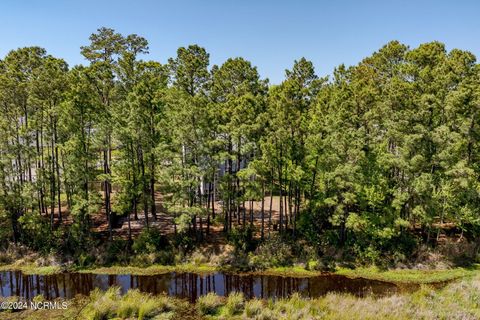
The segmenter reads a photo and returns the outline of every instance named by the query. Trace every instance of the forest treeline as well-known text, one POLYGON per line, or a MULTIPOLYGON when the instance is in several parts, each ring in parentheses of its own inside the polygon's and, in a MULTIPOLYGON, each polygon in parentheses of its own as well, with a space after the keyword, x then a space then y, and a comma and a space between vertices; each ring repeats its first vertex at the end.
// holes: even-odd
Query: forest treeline
POLYGON ((144 59, 148 51, 148 40, 134 34, 124 36, 109 28, 100 28, 80 50, 88 63, 70 68, 64 60, 52 56, 40 47, 19 48, 8 53, 0 62, 0 239, 24 244, 38 249, 46 244, 83 248, 91 234, 92 216, 104 214, 108 223, 107 235, 111 239, 116 217, 127 217, 128 223, 143 216, 147 228, 157 217, 156 195, 167 214, 174 217, 176 232, 189 234, 200 242, 214 221, 222 225, 226 234, 251 226, 254 213, 249 210, 251 201, 261 203, 261 223, 256 230, 262 239, 275 228, 278 233, 305 239, 314 245, 328 243, 358 251, 381 251, 413 240, 428 243, 439 236, 443 225, 451 224, 466 236, 477 237, 480 225, 480 68, 473 53, 456 49, 448 51, 441 42, 425 43, 413 49, 394 40, 353 67, 339 66, 330 77, 318 77, 311 62, 303 58, 294 62, 280 85, 270 85, 250 62, 242 58, 230 58, 221 65, 210 65, 208 51, 197 45, 179 48, 176 56, 163 63, 144 59), (272 195, 278 199, 278 216, 272 221, 272 195))

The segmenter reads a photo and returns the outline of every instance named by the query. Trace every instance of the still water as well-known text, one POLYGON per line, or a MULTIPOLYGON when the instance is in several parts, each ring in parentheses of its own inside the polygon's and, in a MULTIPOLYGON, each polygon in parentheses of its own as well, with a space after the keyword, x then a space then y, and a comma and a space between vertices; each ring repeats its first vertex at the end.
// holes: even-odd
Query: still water
POLYGON ((349 293, 357 296, 374 295, 381 296, 393 294, 402 289, 392 283, 359 278, 353 279, 337 275, 325 275, 305 278, 250 274, 244 275, 217 272, 210 274, 180 273, 170 273, 150 276, 67 273, 52 275, 25 275, 18 271, 0 272, 0 296, 17 296, 29 299, 41 294, 47 299, 64 298, 71 298, 78 294, 87 295, 96 288, 105 290, 112 286, 119 286, 123 294, 130 288, 137 288, 141 291, 154 294, 166 294, 194 301, 200 296, 213 292, 224 297, 233 291, 242 292, 246 298, 277 298, 286 297, 296 292, 303 296, 312 298, 321 296, 330 292, 343 293, 349 293))

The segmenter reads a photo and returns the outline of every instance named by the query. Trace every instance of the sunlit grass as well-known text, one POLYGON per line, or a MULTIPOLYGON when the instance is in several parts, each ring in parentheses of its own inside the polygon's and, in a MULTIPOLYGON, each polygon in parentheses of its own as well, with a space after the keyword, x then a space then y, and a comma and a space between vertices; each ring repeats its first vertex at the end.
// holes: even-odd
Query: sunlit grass
POLYGON ((184 264, 172 266, 154 265, 146 267, 124 266, 98 267, 100 268, 85 269, 75 270, 81 273, 104 274, 121 274, 144 275, 155 275, 164 274, 172 272, 197 273, 211 273, 216 271, 216 268, 212 266, 206 265, 184 264))
POLYGON ((196 309, 199 314, 203 316, 210 315, 215 315, 219 313, 219 309, 223 304, 223 299, 217 295, 213 293, 209 293, 205 295, 200 297, 199 298, 196 304, 196 309))
POLYGON ((360 268, 351 269, 343 268, 338 268, 335 273, 341 275, 343 275, 354 278, 360 277, 370 279, 401 283, 430 283, 450 281, 456 279, 473 276, 480 273, 480 265, 476 264, 468 268, 460 268, 462 267, 442 270, 425 270, 405 269, 383 270, 376 267, 360 268))
POLYGON ((310 277, 317 276, 321 274, 321 272, 308 270, 302 267, 298 266, 294 266, 292 267, 279 267, 271 268, 258 272, 258 274, 267 275, 273 275, 293 277, 310 277))
POLYGON ((60 266, 37 266, 33 264, 7 264, 9 265, 4 265, 0 266, 0 272, 7 271, 20 271, 24 274, 29 275, 33 274, 42 275, 49 275, 56 274, 60 273, 64 271, 60 266))
POLYGON ((188 303, 178 299, 166 296, 154 296, 149 294, 141 293, 137 290, 129 290, 123 297, 120 293, 119 288, 113 287, 104 292, 97 290, 92 291, 89 297, 89 302, 79 313, 79 319, 97 320, 106 319, 161 319, 174 319, 177 312, 190 308, 188 303))
MULTIPOLYGON (((442 270, 430 270, 400 269, 384 270, 377 267, 361 267, 352 269, 344 268, 337 268, 334 274, 343 275, 352 278, 362 278, 400 283, 417 283, 415 284, 442 282, 474 276, 480 273, 480 265, 476 264, 468 268, 461 267, 442 270)), ((144 275, 158 275, 172 272, 195 273, 201 274, 208 273, 213 273, 219 271, 216 267, 208 265, 190 264, 181 264, 172 266, 154 265, 146 267, 126 266, 118 266, 102 267, 86 269, 76 269, 66 270, 59 266, 37 266, 33 264, 9 264, 0 266, 0 271, 20 271, 25 274, 51 275, 61 273, 67 271, 74 271, 83 273, 102 274, 109 274, 116 275, 121 274, 144 275)), ((294 267, 282 267, 272 268, 253 273, 252 274, 291 277, 311 277, 321 275, 321 272, 308 270, 302 267, 296 266, 294 267)))

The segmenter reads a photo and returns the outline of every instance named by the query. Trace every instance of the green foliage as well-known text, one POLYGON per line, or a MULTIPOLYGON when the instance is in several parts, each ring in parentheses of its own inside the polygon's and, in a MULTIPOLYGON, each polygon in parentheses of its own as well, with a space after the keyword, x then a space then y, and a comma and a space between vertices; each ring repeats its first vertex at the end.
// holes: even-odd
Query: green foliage
POLYGON ((0 209, 0 249, 5 250, 7 246, 9 241, 12 237, 12 233, 11 220, 7 218, 8 216, 6 211, 0 209))
POLYGON ((294 259, 294 254, 292 246, 288 243, 284 241, 281 237, 276 236, 268 239, 260 245, 257 248, 250 258, 250 265, 255 269, 264 269, 278 267, 292 266, 294 259))
POLYGON ((244 252, 249 252, 255 249, 256 242, 253 236, 253 229, 250 225, 245 227, 233 229, 228 235, 229 243, 233 245, 236 251, 244 252))
POLYGON ((188 234, 186 233, 177 233, 179 234, 175 235, 173 241, 172 239, 172 243, 176 249, 177 248, 182 254, 184 254, 188 252, 194 248, 195 243, 194 239, 188 234))
POLYGON ((117 263, 129 263, 131 256, 129 248, 129 242, 125 240, 115 240, 107 243, 105 249, 103 257, 96 257, 99 264, 111 265, 117 263))
MULTIPOLYGON (((55 58, 39 47, 28 47, 10 51, 0 62, 0 242, 20 242, 45 253, 55 249, 67 254, 86 257, 94 244, 91 230, 101 213, 107 220, 103 226, 110 242, 106 261, 125 260, 126 245, 114 242, 116 216, 131 220, 133 214, 145 217, 146 229, 132 247, 142 260, 166 261, 166 255, 151 259, 149 255, 164 252, 163 239, 150 228, 160 208, 172 218, 176 234, 174 244, 182 256, 197 243, 205 239, 207 220, 221 223, 230 243, 244 256, 256 247, 254 233, 258 232, 263 241, 268 233, 276 232, 305 240, 320 252, 331 246, 341 248, 344 254, 362 263, 380 263, 386 260, 402 261, 419 242, 433 246, 447 225, 453 225, 457 237, 476 241, 480 233, 480 94, 479 66, 473 53, 456 49, 450 51, 440 42, 423 43, 414 49, 393 40, 352 67, 338 66, 330 78, 319 78, 311 61, 304 58, 296 59, 280 84, 270 86, 252 63, 240 57, 227 59, 222 65, 211 65, 207 49, 194 45, 179 48, 167 64, 140 59, 148 50, 148 41, 137 34, 123 35, 110 28, 100 28, 90 36, 89 43, 80 49, 88 64, 71 68, 61 59, 55 58), (262 202, 262 223, 257 225, 258 212, 247 212, 251 201, 262 202), (274 214, 270 223, 269 196, 275 196, 274 214), (215 218, 211 208, 214 197, 216 209, 215 218)), ((273 266, 291 263, 284 255, 285 248, 267 242, 259 251, 260 256, 267 255, 268 248, 277 249, 281 257, 267 256, 273 266)), ((89 259, 81 258, 80 264, 88 263, 89 259)))
POLYGON ((60 229, 52 233, 46 220, 35 212, 36 213, 27 213, 19 218, 19 222, 22 228, 23 232, 22 236, 24 243, 34 249, 43 253, 49 253, 53 249, 58 249, 62 246, 54 239, 63 239, 62 235, 64 230, 60 229))
POLYGON ((154 253, 158 251, 168 249, 169 243, 167 239, 159 230, 154 228, 144 229, 140 234, 135 240, 131 248, 137 253, 154 253))

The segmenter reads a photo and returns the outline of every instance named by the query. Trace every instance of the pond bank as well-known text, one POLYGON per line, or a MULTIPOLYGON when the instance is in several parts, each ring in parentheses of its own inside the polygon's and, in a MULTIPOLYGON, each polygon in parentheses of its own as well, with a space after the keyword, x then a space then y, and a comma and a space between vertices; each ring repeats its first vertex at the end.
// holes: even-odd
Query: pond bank
POLYGON ((344 268, 338 268, 333 272, 324 272, 308 270, 301 267, 282 267, 250 272, 240 272, 233 270, 227 270, 209 265, 181 264, 173 266, 157 265, 153 265, 144 267, 132 266, 114 266, 87 268, 71 267, 49 266, 36 266, 32 264, 10 264, 0 266, 0 271, 20 271, 25 274, 51 275, 66 272, 74 272, 96 274, 125 275, 159 275, 173 272, 180 273, 190 273, 205 274, 217 272, 227 272, 242 275, 252 275, 277 276, 305 278, 328 274, 335 274, 345 276, 351 278, 360 278, 398 283, 411 284, 424 284, 450 281, 473 276, 480 274, 480 265, 476 264, 468 268, 460 267, 448 269, 434 270, 408 269, 395 269, 385 270, 375 267, 360 267, 352 269, 344 268))
POLYGON ((480 306, 477 301, 478 289, 480 285, 480 279, 476 277, 452 283, 441 289, 434 289, 427 285, 422 285, 419 291, 411 293, 405 293, 384 297, 358 297, 347 294, 330 293, 323 297, 312 299, 305 299, 296 294, 290 297, 274 300, 247 299, 242 294, 233 293, 226 297, 209 294, 199 299, 193 304, 177 298, 164 296, 154 296, 142 293, 137 290, 131 290, 122 296, 117 288, 112 288, 105 292, 95 291, 88 297, 77 297, 68 301, 68 310, 26 310, 12 313, 0 311, 0 318, 7 320, 32 319, 104 319, 108 318, 125 319, 138 318, 141 313, 144 318, 173 319, 295 319, 299 320, 308 319, 393 319, 397 320, 410 319, 480 319, 480 306))

